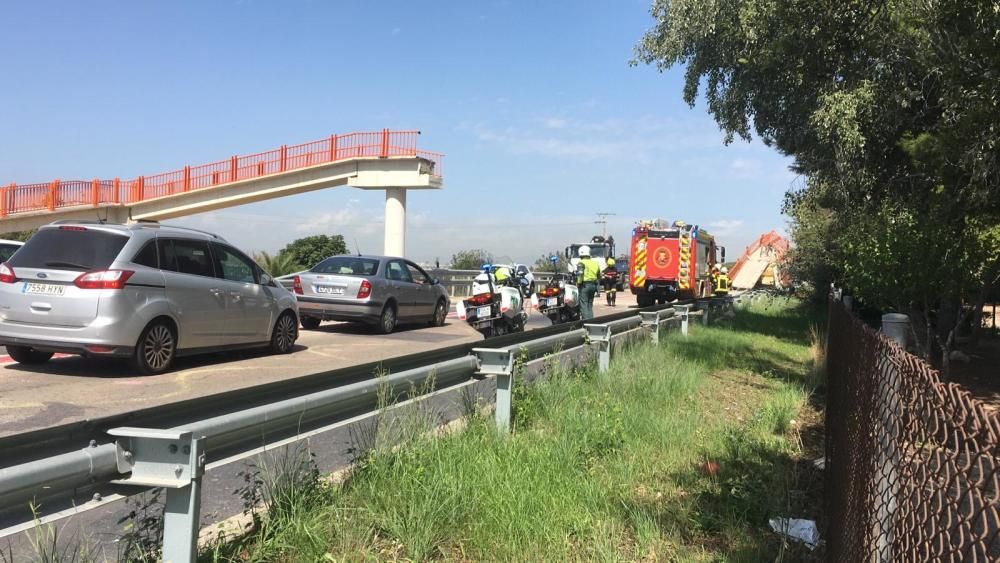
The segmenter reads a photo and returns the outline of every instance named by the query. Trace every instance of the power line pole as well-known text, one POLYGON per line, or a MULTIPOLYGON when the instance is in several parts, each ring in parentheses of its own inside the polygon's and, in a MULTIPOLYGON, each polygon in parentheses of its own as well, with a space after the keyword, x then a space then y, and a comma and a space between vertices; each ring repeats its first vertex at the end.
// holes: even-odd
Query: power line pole
POLYGON ((606 239, 607 237, 607 217, 616 215, 616 213, 599 212, 595 214, 601 219, 593 223, 598 224, 602 224, 602 237, 606 239))

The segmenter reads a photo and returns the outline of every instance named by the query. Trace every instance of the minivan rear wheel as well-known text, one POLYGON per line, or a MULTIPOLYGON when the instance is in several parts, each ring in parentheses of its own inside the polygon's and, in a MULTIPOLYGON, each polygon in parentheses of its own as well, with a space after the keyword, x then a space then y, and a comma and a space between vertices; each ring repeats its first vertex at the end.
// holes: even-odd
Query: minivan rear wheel
POLYGON ((163 320, 158 320, 148 325, 139 338, 133 357, 133 363, 140 372, 147 375, 154 375, 164 373, 172 366, 176 353, 176 344, 177 340, 172 327, 169 323, 163 320))
POLYGON ((30 347, 22 346, 7 346, 6 348, 8 353, 13 360, 21 364, 28 365, 36 365, 44 363, 53 357, 53 353, 38 351, 30 347))

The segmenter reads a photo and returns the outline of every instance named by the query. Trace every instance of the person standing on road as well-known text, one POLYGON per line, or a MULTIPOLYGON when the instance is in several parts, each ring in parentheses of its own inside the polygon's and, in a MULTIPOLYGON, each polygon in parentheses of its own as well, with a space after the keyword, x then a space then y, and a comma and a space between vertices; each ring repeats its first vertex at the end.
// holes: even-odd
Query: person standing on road
POLYGON ((577 269, 577 275, 580 292, 580 300, 581 318, 585 320, 594 318, 593 305, 598 286, 598 282, 601 272, 601 266, 597 261, 592 258, 589 246, 580 246, 579 253, 580 259, 577 269))
POLYGON ((606 301, 609 306, 616 306, 616 293, 619 275, 614 258, 607 258, 607 266, 604 270, 602 279, 606 292, 606 301))

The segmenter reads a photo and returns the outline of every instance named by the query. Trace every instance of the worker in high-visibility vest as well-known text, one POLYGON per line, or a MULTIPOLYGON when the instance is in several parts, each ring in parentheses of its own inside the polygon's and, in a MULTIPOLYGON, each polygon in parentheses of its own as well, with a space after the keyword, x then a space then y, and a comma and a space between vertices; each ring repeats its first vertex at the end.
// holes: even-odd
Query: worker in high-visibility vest
POLYGON ((714 284, 714 295, 728 295, 730 282, 728 276, 728 268, 723 265, 716 277, 715 275, 714 284))
POLYGON ((591 257, 591 252, 589 246, 584 245, 579 248, 580 259, 577 268, 577 279, 579 288, 580 300, 581 318, 585 320, 593 318, 593 305, 598 287, 598 283, 601 273, 601 264, 591 257))

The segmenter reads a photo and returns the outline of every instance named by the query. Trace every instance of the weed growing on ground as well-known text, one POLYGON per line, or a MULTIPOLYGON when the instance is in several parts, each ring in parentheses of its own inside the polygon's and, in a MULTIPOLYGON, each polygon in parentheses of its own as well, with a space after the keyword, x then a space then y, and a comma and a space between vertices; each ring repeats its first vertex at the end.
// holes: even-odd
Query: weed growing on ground
POLYGON ((520 377, 514 393, 515 433, 499 436, 491 420, 469 406, 466 431, 446 436, 431 431, 437 419, 419 408, 382 420, 374 439, 346 481, 333 485, 306 471, 289 483, 302 489, 285 493, 289 501, 276 516, 268 513, 258 534, 206 556, 215 560, 265 561, 470 560, 511 561, 540 560, 755 560, 816 557, 798 546, 785 544, 766 528, 769 516, 816 517, 815 475, 809 474, 798 433, 815 380, 811 364, 819 337, 803 310, 790 304, 740 310, 728 328, 693 328, 690 336, 666 335, 659 346, 638 345, 616 356, 607 375, 590 368, 571 370, 552 367, 544 377, 526 386, 520 377))

